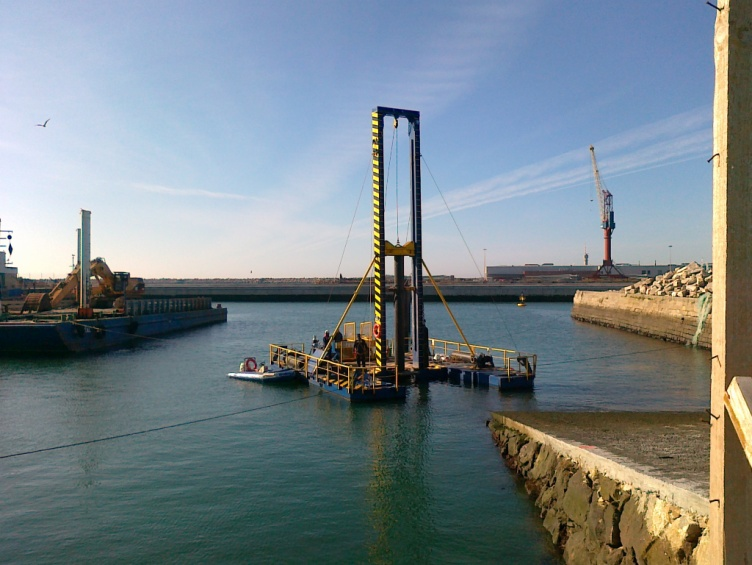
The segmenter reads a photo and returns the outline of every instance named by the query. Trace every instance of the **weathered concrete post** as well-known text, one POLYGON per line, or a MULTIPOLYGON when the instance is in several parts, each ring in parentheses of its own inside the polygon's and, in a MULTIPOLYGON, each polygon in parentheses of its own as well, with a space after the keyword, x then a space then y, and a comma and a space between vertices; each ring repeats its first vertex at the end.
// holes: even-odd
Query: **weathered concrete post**
POLYGON ((752 3, 747 0, 721 0, 718 5, 715 33, 715 68, 713 187, 713 307, 711 409, 710 514, 710 563, 752 563, 752 470, 746 459, 738 437, 724 407, 724 394, 734 376, 752 376, 752 301, 748 300, 752 279, 752 3))

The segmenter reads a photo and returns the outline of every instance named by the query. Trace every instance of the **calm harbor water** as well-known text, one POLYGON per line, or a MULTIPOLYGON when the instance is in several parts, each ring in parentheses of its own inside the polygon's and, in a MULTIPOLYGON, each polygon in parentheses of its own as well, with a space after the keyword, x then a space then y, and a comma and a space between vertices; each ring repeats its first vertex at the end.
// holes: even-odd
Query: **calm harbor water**
MULTIPOLYGON (((452 307, 470 341, 539 353, 539 369, 534 392, 514 393, 436 383, 411 389, 405 402, 357 407, 302 385, 277 386, 238 382, 225 377, 247 355, 265 358, 268 343, 308 342, 334 326, 342 311, 343 304, 237 304, 229 304, 228 323, 150 342, 135 348, 85 358, 0 360, 0 456, 161 428, 112 440, 0 459, 0 563, 296 562, 371 563, 560 563, 533 505, 499 457, 484 423, 493 410, 701 410, 709 406, 709 353, 571 321, 570 304, 532 303, 523 309, 509 304, 460 304, 452 307)), ((440 304, 427 304, 426 319, 432 336, 456 340, 458 334, 440 304)), ((367 306, 356 304, 347 320, 368 319, 367 306)))

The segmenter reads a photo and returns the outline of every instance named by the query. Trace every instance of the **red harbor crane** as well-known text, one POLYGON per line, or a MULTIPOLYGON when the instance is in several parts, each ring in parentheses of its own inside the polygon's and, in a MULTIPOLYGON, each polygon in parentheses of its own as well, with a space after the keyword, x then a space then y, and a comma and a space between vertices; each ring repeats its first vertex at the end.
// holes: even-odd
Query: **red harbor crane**
POLYGON ((594 146, 590 145, 590 149, 592 165, 596 191, 598 195, 601 219, 601 225, 604 235, 604 257, 603 262, 595 276, 609 276, 622 277, 624 276, 613 263, 611 252, 611 235, 615 228, 613 204, 613 196, 605 187, 602 183, 597 165, 594 146))

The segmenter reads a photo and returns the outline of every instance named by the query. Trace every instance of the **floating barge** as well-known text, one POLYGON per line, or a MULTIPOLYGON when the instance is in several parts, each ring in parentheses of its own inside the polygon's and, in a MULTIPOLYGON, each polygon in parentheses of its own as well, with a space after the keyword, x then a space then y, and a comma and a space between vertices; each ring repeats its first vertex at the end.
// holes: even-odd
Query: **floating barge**
POLYGON ((529 390, 533 388, 537 365, 537 355, 510 350, 436 339, 429 339, 435 362, 440 362, 445 369, 447 379, 471 386, 484 386, 495 387, 501 390, 529 390))
POLYGON ((7 315, 0 323, 0 355, 53 355, 89 353, 130 346, 144 339, 227 321, 227 309, 220 306, 213 307, 210 298, 183 299, 133 300, 127 302, 123 310, 107 309, 92 311, 90 317, 80 317, 78 311, 72 308, 25 315, 7 315))
POLYGON ((400 383, 400 375, 396 373, 385 374, 372 363, 365 367, 358 367, 353 363, 354 358, 340 362, 324 358, 324 349, 315 349, 310 353, 305 353, 305 345, 293 346, 270 344, 269 353, 272 362, 294 369, 308 382, 309 386, 317 387, 324 391, 341 397, 353 402, 367 402, 405 399, 407 389, 404 382, 400 383))
POLYGON ((307 354, 305 345, 295 346, 272 344, 268 347, 270 362, 295 369, 310 385, 353 402, 364 402, 405 399, 408 386, 418 380, 457 379, 465 383, 515 389, 532 388, 537 362, 537 355, 470 344, 452 314, 440 289, 423 260, 422 251, 422 220, 420 154, 420 112, 378 106, 372 113, 373 229, 373 256, 336 327, 319 348, 315 342, 307 354), (403 244, 387 242, 385 231, 384 119, 388 116, 393 118, 395 136, 400 118, 407 120, 410 143, 410 240, 403 244), (424 270, 462 337, 461 343, 430 338, 424 316, 424 270), (372 284, 373 320, 357 323, 344 321, 367 280, 372 284), (387 275, 387 257, 393 257, 393 275, 387 275), (405 275, 405 257, 411 261, 411 277, 405 275), (389 305, 393 305, 393 317, 387 322, 389 305))
MULTIPOLYGON (((409 370, 398 372, 393 358, 388 360, 386 371, 380 371, 370 353, 365 367, 354 366, 354 323, 346 323, 344 327, 344 337, 337 348, 342 362, 322 358, 324 350, 315 348, 311 353, 306 353, 304 344, 290 346, 269 344, 269 356, 271 362, 293 369, 312 386, 354 402, 363 402, 404 399, 408 388, 419 377, 425 380, 444 380, 455 381, 465 385, 495 387, 501 390, 528 390, 533 388, 537 359, 537 355, 476 345, 472 345, 433 338, 429 340, 431 349, 434 353, 428 367, 419 375, 409 370), (479 366, 478 357, 484 360, 483 366, 479 366)), ((373 351, 373 342, 368 339, 369 351, 373 351)))
MULTIPOLYGON (((171 333, 227 321, 227 309, 219 305, 214 309, 210 298, 143 299, 144 284, 142 279, 130 276, 129 272, 113 272, 102 258, 90 259, 90 211, 81 210, 81 226, 78 239, 78 261, 71 273, 48 292, 34 292, 28 294, 17 312, 10 313, 10 304, 2 304, 0 311, 0 355, 50 355, 90 353, 128 346, 146 338, 153 338, 171 333), (77 308, 63 306, 75 300, 78 304, 77 308), (97 287, 93 290, 91 278, 96 278, 97 287)), ((1 253, 0 262, 5 263, 5 254, 1 253)))

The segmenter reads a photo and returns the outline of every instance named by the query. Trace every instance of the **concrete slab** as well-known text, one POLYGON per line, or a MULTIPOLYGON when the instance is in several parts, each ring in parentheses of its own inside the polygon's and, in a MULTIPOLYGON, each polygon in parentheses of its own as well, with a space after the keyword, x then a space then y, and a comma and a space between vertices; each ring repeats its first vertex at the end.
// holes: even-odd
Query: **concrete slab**
POLYGON ((591 450, 622 465, 659 480, 686 489, 707 499, 709 488, 709 446, 710 430, 708 413, 663 412, 504 412, 494 415, 519 423, 582 449, 591 450))

